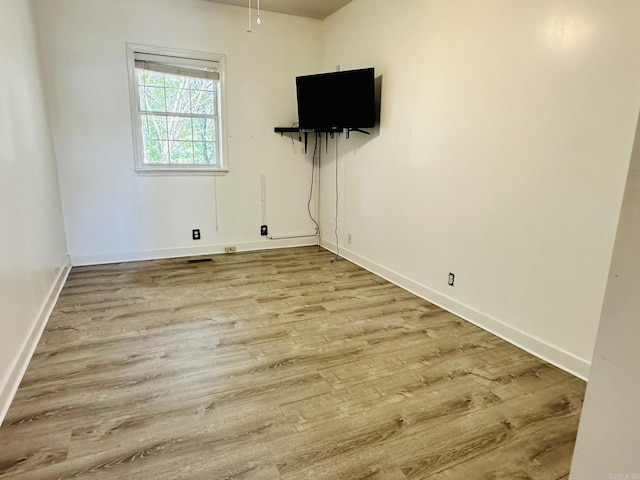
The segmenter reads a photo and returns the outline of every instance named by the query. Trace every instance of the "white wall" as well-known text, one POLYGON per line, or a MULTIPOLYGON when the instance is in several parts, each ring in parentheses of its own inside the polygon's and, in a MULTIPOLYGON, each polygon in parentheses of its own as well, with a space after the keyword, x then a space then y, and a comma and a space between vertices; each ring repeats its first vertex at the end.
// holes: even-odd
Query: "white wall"
POLYGON ((38 0, 37 5, 46 72, 56 153, 58 160, 69 250, 74 264, 93 263, 223 251, 224 245, 237 245, 238 249, 265 248, 300 243, 316 243, 314 238, 291 241, 268 241, 260 237, 261 213, 261 175, 267 175, 267 219, 272 235, 315 233, 307 214, 308 179, 311 159, 301 153, 300 146, 272 132, 275 126, 289 125, 296 120, 295 75, 316 71, 321 56, 321 22, 265 12, 254 34, 247 34, 247 9, 201 0, 38 0), (126 42, 225 54, 227 58, 228 157, 231 173, 217 178, 219 231, 215 230, 214 181, 213 176, 142 176, 135 174, 125 50, 126 42), (192 242, 191 229, 200 228, 203 240, 192 242))
MULTIPOLYGON (((640 37, 637 32, 640 2, 628 0, 610 2, 578 0, 513 2, 509 0, 355 0, 325 21, 324 70, 374 66, 383 79, 380 134, 343 141, 340 168, 341 199, 339 224, 341 251, 352 259, 577 374, 587 377, 599 319, 640 101, 640 37), (455 288, 447 287, 448 272, 456 273, 455 288)), ((333 246, 333 159, 323 158, 321 203, 323 243, 333 246)))
POLYGON ((30 2, 22 0, 0 0, 0 423, 3 418, 29 360, 66 272, 67 252, 56 168, 42 86, 37 48, 37 36, 30 2))
POLYGON ((595 349, 591 374, 581 418, 571 472, 571 479, 640 478, 640 457, 638 453, 638 439, 640 435, 640 425, 637 420, 640 391, 640 323, 637 316, 640 311, 640 254, 640 126, 639 122, 636 136, 623 204, 595 349))

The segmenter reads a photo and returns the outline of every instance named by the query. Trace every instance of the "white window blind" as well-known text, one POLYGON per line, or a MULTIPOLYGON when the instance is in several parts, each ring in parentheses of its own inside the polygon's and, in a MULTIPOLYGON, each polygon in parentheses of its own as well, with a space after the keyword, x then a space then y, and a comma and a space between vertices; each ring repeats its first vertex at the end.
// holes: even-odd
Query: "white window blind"
POLYGON ((215 80, 219 80, 219 62, 211 61, 198 60, 159 55, 155 55, 135 52, 135 66, 136 68, 174 75, 215 80))

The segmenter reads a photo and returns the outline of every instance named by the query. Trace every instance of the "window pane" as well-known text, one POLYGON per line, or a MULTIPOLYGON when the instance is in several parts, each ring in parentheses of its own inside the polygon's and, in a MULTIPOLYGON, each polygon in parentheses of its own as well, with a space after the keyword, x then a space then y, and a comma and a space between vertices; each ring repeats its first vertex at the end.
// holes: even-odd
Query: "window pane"
POLYGON ((190 114, 190 90, 170 87, 166 89, 166 113, 177 113, 190 114))
POLYGON ((166 112, 183 113, 187 114, 190 113, 190 92, 189 88, 190 78, 181 76, 165 74, 166 96, 166 112))
POLYGON ((168 163, 169 159, 168 152, 168 142, 154 139, 145 138, 143 139, 144 149, 144 163, 157 164, 168 163))
POLYGON ((194 163, 199 164, 207 164, 206 153, 206 143, 196 142, 194 145, 194 163))
POLYGON ((186 141, 171 141, 170 144, 170 163, 175 164, 185 164, 194 163, 193 152, 193 143, 186 141))
POLYGON ((211 118, 193 118, 193 140, 203 142, 216 140, 216 128, 215 119, 211 118))
POLYGON ((215 143, 211 142, 195 142, 194 145, 194 162, 198 164, 209 165, 215 165, 218 163, 216 158, 215 143))
POLYGON ((165 103, 165 89, 162 87, 150 87, 146 86, 144 87, 140 87, 140 109, 144 111, 164 112, 166 110, 165 103))
POLYGON ((193 90, 207 90, 212 91, 213 87, 214 81, 212 80, 201 78, 190 78, 189 88, 193 90))
POLYGON ((164 87, 164 74, 141 69, 137 69, 138 75, 138 81, 139 85, 156 86, 164 87))
POLYGON ((187 77, 165 73, 166 74, 162 74, 164 78, 164 85, 168 88, 188 88, 189 82, 189 77, 187 77))
POLYGON ((166 140, 168 139, 167 126, 167 119, 165 116, 155 115, 141 115, 142 122, 143 134, 146 138, 155 139, 166 140))
POLYGON ((192 113, 201 114, 211 115, 215 115, 216 110, 215 107, 215 96, 214 92, 210 91, 202 90, 191 90, 191 105, 192 113))
POLYGON ((168 136, 169 140, 193 141, 192 124, 192 119, 188 117, 178 117, 168 116, 167 118, 168 126, 168 136))
POLYGON ((207 155, 206 153, 207 158, 209 161, 209 163, 213 163, 217 164, 217 152, 216 143, 214 142, 207 142, 206 145, 207 155))

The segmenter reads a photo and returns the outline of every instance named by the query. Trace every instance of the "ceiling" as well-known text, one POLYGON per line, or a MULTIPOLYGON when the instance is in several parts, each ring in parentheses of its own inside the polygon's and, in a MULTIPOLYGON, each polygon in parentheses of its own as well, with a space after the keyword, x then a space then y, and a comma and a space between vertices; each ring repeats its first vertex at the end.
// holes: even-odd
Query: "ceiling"
MULTIPOLYGON (((263 10, 293 15, 318 19, 322 20, 342 7, 352 0, 260 0, 260 8, 263 10)), ((249 0, 210 0, 215 2, 245 7, 249 7, 249 0)), ((252 8, 257 9, 258 0, 251 0, 252 8)))

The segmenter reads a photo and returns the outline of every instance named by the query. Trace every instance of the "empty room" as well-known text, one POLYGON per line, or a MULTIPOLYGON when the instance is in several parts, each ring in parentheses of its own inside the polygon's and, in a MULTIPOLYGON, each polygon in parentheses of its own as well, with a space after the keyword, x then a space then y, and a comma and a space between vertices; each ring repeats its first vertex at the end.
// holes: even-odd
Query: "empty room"
POLYGON ((619 0, 0 0, 0 479, 459 479, 640 480, 638 397, 640 393, 640 90, 640 1, 619 0))

